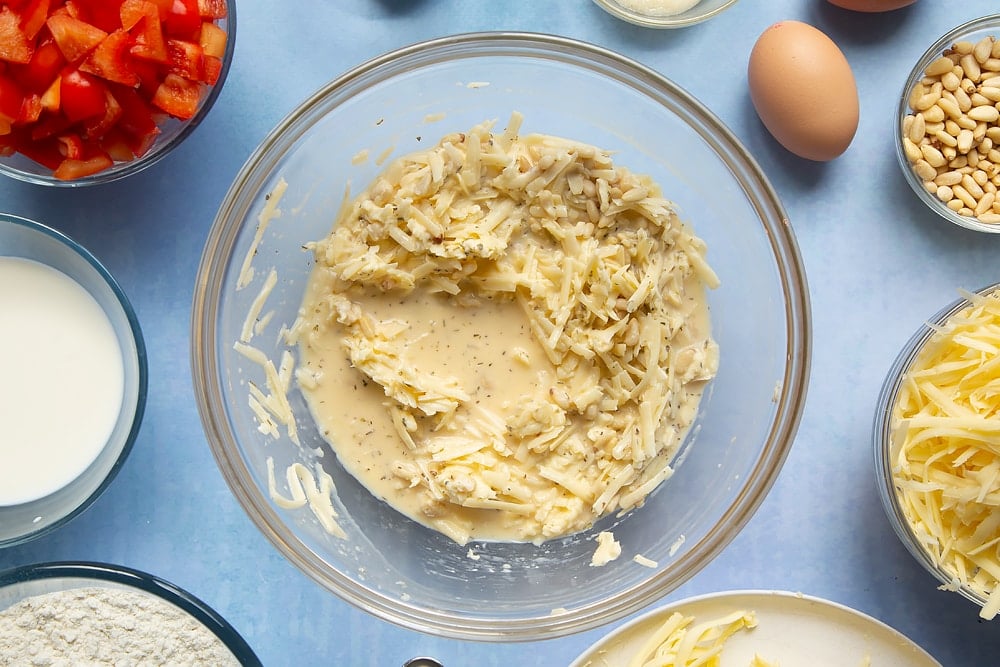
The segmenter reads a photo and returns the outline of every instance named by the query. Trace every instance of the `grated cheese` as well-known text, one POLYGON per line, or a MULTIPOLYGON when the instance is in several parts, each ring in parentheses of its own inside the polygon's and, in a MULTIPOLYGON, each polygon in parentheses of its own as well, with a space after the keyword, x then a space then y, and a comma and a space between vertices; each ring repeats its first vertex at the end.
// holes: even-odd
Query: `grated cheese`
MULTIPOLYGON (((739 610, 723 616, 694 624, 696 618, 677 612, 672 613, 660 627, 641 646, 628 663, 628 667, 673 667, 718 666, 725 642, 736 632, 753 629, 758 625, 754 612, 739 610)), ((761 665, 760 661, 751 664, 761 665)))
POLYGON ((980 617, 991 620, 1000 610, 1000 421, 1000 292, 984 295, 967 294, 970 304, 936 329, 904 376, 892 414, 893 438, 891 457, 893 479, 903 512, 916 537, 936 566, 952 576, 951 589, 963 586, 986 599, 980 617))
MULTIPOLYGON (((480 522, 458 518, 449 508, 497 511, 519 524, 520 539, 540 541, 584 529, 601 516, 635 507, 672 472, 671 461, 695 416, 701 391, 717 370, 718 350, 709 333, 702 290, 719 285, 704 256, 705 248, 650 179, 615 165, 606 151, 555 136, 520 134, 521 115, 514 114, 501 134, 489 122, 442 138, 434 147, 392 161, 369 187, 343 207, 329 236, 310 245, 316 263, 299 316, 288 337, 299 344, 306 370, 296 373, 315 417, 323 412, 317 397, 325 383, 362 383, 380 387, 390 430, 399 436, 400 454, 390 467, 402 490, 424 492, 419 518, 465 543, 480 522), (510 340, 511 358, 526 368, 541 368, 533 393, 484 411, 474 388, 410 353, 416 344, 409 321, 374 306, 380 300, 446 299, 457 311, 508 305, 523 317, 534 343, 510 340), (329 373, 317 355, 327 350, 334 335, 350 365, 351 378, 329 373)), ((333 433, 328 440, 335 451, 350 437, 333 433)))

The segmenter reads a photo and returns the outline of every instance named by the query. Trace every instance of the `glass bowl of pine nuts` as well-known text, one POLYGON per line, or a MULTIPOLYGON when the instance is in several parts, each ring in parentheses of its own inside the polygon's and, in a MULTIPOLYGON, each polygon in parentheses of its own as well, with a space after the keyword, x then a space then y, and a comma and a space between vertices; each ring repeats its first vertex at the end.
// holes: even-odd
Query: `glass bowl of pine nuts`
POLYGON ((897 113, 896 148, 901 167, 909 185, 929 208, 956 225, 976 231, 1000 234, 1000 77, 1000 13, 969 21, 945 33, 920 57, 905 83, 897 113))

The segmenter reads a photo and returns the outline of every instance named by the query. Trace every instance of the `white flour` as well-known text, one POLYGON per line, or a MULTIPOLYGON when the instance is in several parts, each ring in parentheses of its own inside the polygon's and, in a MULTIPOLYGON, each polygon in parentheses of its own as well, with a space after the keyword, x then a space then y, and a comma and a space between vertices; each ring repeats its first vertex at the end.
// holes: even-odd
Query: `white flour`
POLYGON ((239 666, 239 662, 214 634, 186 613, 150 595, 123 589, 88 587, 39 595, 25 599, 0 612, 0 665, 60 667, 110 665, 117 667, 135 667, 146 665, 192 666, 197 665, 239 666))

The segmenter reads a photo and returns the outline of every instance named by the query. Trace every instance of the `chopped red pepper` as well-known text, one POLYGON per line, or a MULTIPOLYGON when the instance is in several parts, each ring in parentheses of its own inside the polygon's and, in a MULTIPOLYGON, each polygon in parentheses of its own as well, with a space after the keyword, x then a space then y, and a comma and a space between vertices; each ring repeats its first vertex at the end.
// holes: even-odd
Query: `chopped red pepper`
POLYGON ((33 51, 30 41, 21 27, 20 16, 8 6, 0 6, 0 60, 18 63, 27 63, 30 59, 33 51))
POLYGON ((57 45, 68 62, 72 63, 84 57, 101 43, 107 35, 106 31, 67 14, 54 14, 48 18, 46 23, 57 45))
POLYGON ((176 74, 167 74, 154 95, 152 101, 154 105, 171 115, 180 119, 187 119, 192 117, 196 111, 201 94, 199 84, 176 74))
POLYGON ((224 28, 215 22, 227 17, 227 0, 8 0, 0 3, 0 156, 18 152, 51 169, 58 178, 78 178, 146 154, 161 134, 159 125, 170 116, 185 121, 196 113, 209 88, 220 81, 228 38, 224 28))
POLYGON ((94 50, 80 67, 81 70, 93 74, 106 80, 115 82, 130 86, 135 86, 139 84, 139 77, 131 66, 130 58, 131 39, 129 34, 123 30, 119 29, 109 34, 94 50))
POLYGON ((64 73, 61 78, 60 103, 62 114, 73 124, 105 113, 105 94, 106 86, 95 77, 75 68, 64 73))
POLYGON ((67 158, 61 161, 59 165, 54 169, 53 175, 60 180, 73 180, 100 172, 114 165, 113 160, 104 152, 87 159, 79 159, 67 158))

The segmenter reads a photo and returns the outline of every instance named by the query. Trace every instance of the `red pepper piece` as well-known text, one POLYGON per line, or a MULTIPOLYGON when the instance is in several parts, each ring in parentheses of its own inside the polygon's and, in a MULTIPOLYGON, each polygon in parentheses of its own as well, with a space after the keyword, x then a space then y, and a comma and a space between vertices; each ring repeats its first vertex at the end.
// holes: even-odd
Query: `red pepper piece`
POLYGON ((74 16, 106 32, 112 32, 120 27, 119 7, 121 3, 117 0, 67 0, 66 4, 74 16))
POLYGON ((3 121, 8 128, 10 124, 14 123, 20 115, 24 99, 24 94, 20 87, 14 79, 9 76, 4 74, 0 74, 0 121, 3 121))
POLYGON ((184 120, 191 118, 197 110, 201 95, 201 84, 171 73, 166 75, 163 81, 154 94, 152 101, 153 105, 164 111, 173 117, 184 120))
POLYGON ((21 29, 28 40, 34 40, 44 25, 48 16, 50 7, 50 0, 30 0, 24 8, 20 11, 21 21, 21 29))
POLYGON ((122 107, 110 90, 105 88, 104 92, 105 96, 104 112, 103 116, 95 116, 82 122, 84 136, 89 139, 98 139, 104 135, 117 124, 123 113, 122 107))
POLYGON ((225 0, 198 0, 198 5, 199 13, 202 18, 214 20, 227 17, 227 6, 225 0))
POLYGON ((139 78, 132 66, 130 57, 131 39, 129 34, 123 30, 116 30, 108 35, 91 53, 80 67, 81 70, 95 75, 107 80, 130 86, 135 86, 139 84, 139 78))
POLYGON ((11 64, 11 75, 28 91, 42 93, 58 78, 60 72, 66 64, 66 60, 53 40, 49 39, 37 46, 29 62, 25 64, 11 64))
POLYGON ((54 177, 61 180, 74 180, 97 173, 106 169, 113 165, 113 161, 107 154, 102 152, 89 158, 81 159, 66 158, 56 167, 53 173, 54 177))
POLYGON ((53 14, 48 19, 46 23, 58 47, 68 62, 74 63, 83 58, 103 41, 108 33, 102 29, 66 14, 53 14))
POLYGON ((9 7, 3 4, 0 8, 0 59, 16 63, 28 63, 34 51, 31 44, 21 27, 20 16, 9 7))
POLYGON ((29 93, 24 96, 19 114, 15 122, 18 125, 26 125, 36 122, 40 117, 43 107, 40 94, 35 93, 29 93))
POLYGON ((167 50, 159 12, 156 4, 147 0, 125 0, 121 6, 120 12, 122 27, 132 35, 134 42, 132 49, 132 54, 137 57, 158 62, 167 62, 167 50))
POLYGON ((72 124, 96 116, 103 116, 106 112, 106 87, 100 80, 75 68, 64 73, 61 78, 60 105, 63 114, 72 124))
POLYGON ((203 52, 199 44, 183 40, 167 39, 168 65, 168 71, 191 80, 201 80, 203 71, 203 52))
POLYGON ((200 31, 202 20, 198 6, 198 0, 174 0, 163 22, 164 33, 171 37, 197 42, 200 31))

